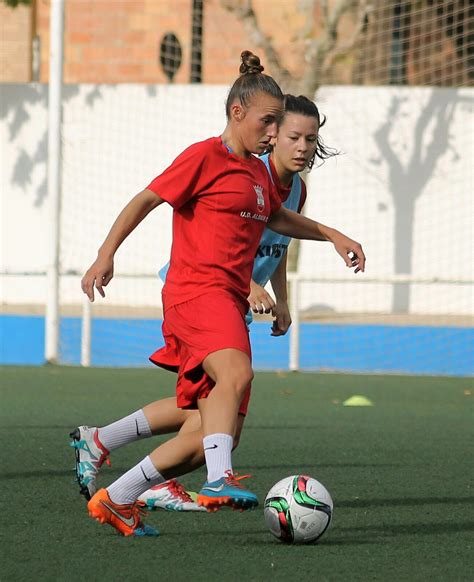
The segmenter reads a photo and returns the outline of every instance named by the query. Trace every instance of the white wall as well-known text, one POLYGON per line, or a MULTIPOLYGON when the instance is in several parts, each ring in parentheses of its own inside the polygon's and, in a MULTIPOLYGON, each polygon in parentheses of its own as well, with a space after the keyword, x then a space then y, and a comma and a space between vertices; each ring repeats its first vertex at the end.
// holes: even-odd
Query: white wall
MULTIPOLYGON (((474 91, 470 89, 383 87, 323 87, 317 95, 317 103, 329 120, 320 132, 328 143, 344 153, 337 158, 329 161, 311 173, 308 182, 310 194, 306 213, 339 228, 363 244, 368 258, 366 277, 399 274, 410 274, 419 278, 473 279, 473 229, 474 91), (414 201, 413 219, 409 219, 410 201, 414 201), (397 208, 401 219, 397 230, 395 221, 397 208)), ((406 311, 416 313, 473 313, 472 287, 439 285, 320 285, 308 287, 302 294, 303 307, 316 304, 338 311, 406 311)), ((354 277, 334 255, 330 248, 317 249, 306 241, 302 246, 300 271, 313 275, 331 275, 353 281, 354 277)))
MULTIPOLYGON (((368 258, 366 278, 406 272, 419 277, 473 278, 472 234, 473 148, 472 127, 474 91, 470 89, 397 88, 393 87, 325 87, 319 91, 316 102, 329 119, 321 132, 327 144, 345 152, 309 174, 307 214, 344 231, 363 243, 368 258), (411 198, 415 198, 413 219, 395 225, 396 209, 404 207, 401 216, 407 218, 411 198)), ((210 86, 82 85, 65 87, 63 121, 62 271, 84 272, 118 212, 132 195, 144 188, 188 144, 221 132, 225 124, 224 105, 228 87, 210 86)), ((48 204, 46 181, 47 86, 33 85, 1 85, 0 113, 2 243, 0 270, 12 272, 43 271, 47 262, 48 204)), ((397 310, 421 313, 471 313, 473 291, 467 286, 351 284, 353 277, 327 244, 303 242, 299 269, 304 275, 344 277, 349 281, 343 284, 305 284, 302 294, 303 308, 318 305, 327 310, 375 312, 397 310)), ((167 260, 171 239, 171 209, 162 207, 147 218, 117 254, 116 272, 153 274, 167 260)), ((108 301, 115 304, 155 305, 160 286, 156 281, 119 280, 110 284, 108 301)), ((44 280, 40 277, 2 277, 2 303, 44 303, 44 280)), ((64 278, 61 299, 66 303, 80 303, 79 276, 64 278)))

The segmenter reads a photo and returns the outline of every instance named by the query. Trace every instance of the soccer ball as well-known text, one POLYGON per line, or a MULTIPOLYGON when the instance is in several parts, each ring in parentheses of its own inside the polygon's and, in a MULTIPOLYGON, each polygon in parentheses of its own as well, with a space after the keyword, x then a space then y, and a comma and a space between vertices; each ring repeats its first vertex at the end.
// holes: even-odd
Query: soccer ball
POLYGON ((305 475, 295 475, 285 478, 276 483, 267 494, 264 505, 264 516, 266 524, 272 534, 283 542, 290 543, 309 543, 318 540, 328 528, 332 520, 333 502, 329 493, 323 485, 315 479, 305 475))

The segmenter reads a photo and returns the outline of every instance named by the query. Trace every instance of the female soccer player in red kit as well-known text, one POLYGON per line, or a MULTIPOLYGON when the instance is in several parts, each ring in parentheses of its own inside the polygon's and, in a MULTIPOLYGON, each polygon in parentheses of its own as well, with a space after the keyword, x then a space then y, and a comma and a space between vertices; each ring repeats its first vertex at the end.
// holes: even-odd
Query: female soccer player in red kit
MULTIPOLYGON (((177 408, 176 396, 155 401, 114 422, 102 427, 79 426, 71 432, 72 442, 76 455, 76 474, 81 493, 89 500, 96 492, 96 480, 102 464, 111 452, 139 439, 148 438, 156 434, 166 434, 181 431, 194 433, 194 448, 202 453, 198 461, 204 464, 204 452, 202 448, 202 435, 198 433, 201 422, 199 411, 177 408)), ((299 173, 305 167, 311 168, 316 157, 323 160, 337 153, 333 150, 325 148, 318 131, 325 123, 314 102, 303 96, 284 95, 284 114, 279 124, 277 137, 272 142, 272 151, 261 156, 276 187, 283 205, 288 209, 300 212, 306 200, 306 186, 299 173)), ((292 322, 288 307, 286 271, 287 254, 286 250, 291 239, 265 228, 254 261, 250 294, 248 299, 252 312, 272 312, 274 319, 271 332, 272 336, 284 335, 292 322), (270 279, 275 296, 276 303, 264 288, 270 279)), ((139 498, 149 508, 159 508, 178 511, 205 511, 205 507, 197 505, 176 478, 146 490, 139 498)), ((238 444, 244 416, 239 414, 234 442, 234 449, 238 444)), ((160 277, 165 281, 169 263, 160 270, 160 277)), ((120 499, 124 504, 130 500, 123 492, 120 499)), ((252 318, 250 309, 246 318, 247 324, 251 324, 252 318)))
MULTIPOLYGON (((331 241, 348 266, 364 271, 365 258, 360 245, 334 230, 280 207, 280 202, 263 163, 251 154, 263 153, 276 133, 277 123, 282 113, 282 94, 274 79, 263 74, 258 57, 246 51, 242 54, 241 75, 231 88, 226 105, 228 123, 221 137, 209 139, 189 147, 159 176, 127 205, 118 217, 100 250, 97 259, 84 276, 81 286, 90 299, 94 300, 94 286, 103 297, 103 288, 113 278, 113 257, 120 244, 150 211, 165 201, 173 206, 173 241, 170 266, 163 292, 164 319, 163 330, 166 346, 154 354, 153 361, 163 367, 178 370, 177 403, 182 408, 199 407, 204 437, 203 445, 209 477, 198 495, 198 502, 212 511, 225 504, 242 510, 258 505, 257 497, 242 486, 232 471, 231 452, 239 411, 245 415, 253 375, 245 314, 248 308, 247 298, 255 253, 265 225, 282 234, 298 238, 331 241)), ((99 490, 88 503, 89 513, 101 522, 108 522, 125 535, 154 535, 153 529, 143 525, 135 502, 121 503, 121 492, 126 490, 128 497, 136 500, 147 488, 187 472, 196 452, 189 435, 181 434, 162 445, 107 489, 99 490)))

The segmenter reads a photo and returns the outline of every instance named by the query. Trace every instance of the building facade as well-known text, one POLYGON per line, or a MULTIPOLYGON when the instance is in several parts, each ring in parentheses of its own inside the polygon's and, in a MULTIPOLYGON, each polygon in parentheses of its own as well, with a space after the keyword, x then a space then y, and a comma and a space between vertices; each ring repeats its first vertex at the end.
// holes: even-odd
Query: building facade
MULTIPOLYGON (((241 51, 248 48, 261 56, 264 63, 268 60, 259 45, 262 38, 274 48, 281 67, 295 79, 307 74, 308 54, 313 38, 324 44, 325 17, 320 2, 304 0, 254 0, 250 3, 238 0, 66 0, 65 23, 65 59, 64 78, 66 83, 168 83, 171 76, 163 70, 162 59, 166 59, 174 73, 171 80, 176 83, 201 82, 209 84, 229 84, 236 76, 241 51), (173 34, 179 45, 161 44, 173 34), (249 5, 253 8, 252 18, 242 9, 249 5)), ((474 19, 472 3, 465 0, 440 1, 360 0, 359 5, 343 14, 336 27, 337 43, 330 53, 318 84, 396 84, 453 86, 472 85, 474 77, 474 19)), ((32 0, 31 4, 10 8, 0 1, 0 19, 2 23, 2 36, 0 44, 1 82, 48 82, 49 22, 51 4, 49 0, 32 0)), ((269 64, 266 70, 278 78, 278 72, 269 64)), ((329 16, 337 3, 329 1, 329 16)))

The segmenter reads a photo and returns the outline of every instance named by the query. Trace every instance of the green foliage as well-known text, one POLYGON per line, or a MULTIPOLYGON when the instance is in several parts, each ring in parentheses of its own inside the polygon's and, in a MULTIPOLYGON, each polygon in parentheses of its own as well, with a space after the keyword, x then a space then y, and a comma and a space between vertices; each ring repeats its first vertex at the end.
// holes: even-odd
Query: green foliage
POLYGON ((14 8, 19 7, 17 6, 21 4, 26 5, 30 5, 32 0, 3 0, 4 3, 8 6, 14 8))

